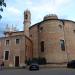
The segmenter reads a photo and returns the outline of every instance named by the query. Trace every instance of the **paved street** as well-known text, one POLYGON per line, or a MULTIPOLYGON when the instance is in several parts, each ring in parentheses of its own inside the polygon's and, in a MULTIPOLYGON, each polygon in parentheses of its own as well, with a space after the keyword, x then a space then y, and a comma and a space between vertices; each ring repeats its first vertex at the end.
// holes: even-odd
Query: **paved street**
POLYGON ((61 68, 54 68, 46 69, 48 68, 44 69, 40 69, 39 71, 30 71, 26 69, 8 69, 2 70, 0 71, 0 75, 75 75, 75 69, 71 69, 61 68))

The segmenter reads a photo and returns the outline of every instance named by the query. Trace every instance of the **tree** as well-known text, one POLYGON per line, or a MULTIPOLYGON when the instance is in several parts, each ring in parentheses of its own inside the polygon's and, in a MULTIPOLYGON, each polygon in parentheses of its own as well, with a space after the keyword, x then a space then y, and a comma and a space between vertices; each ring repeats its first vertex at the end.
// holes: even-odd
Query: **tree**
MULTIPOLYGON (((3 7, 6 7, 6 2, 5 4, 4 0, 0 0, 0 12, 3 12, 3 7)), ((2 18, 1 14, 0 16, 0 20, 2 18)))

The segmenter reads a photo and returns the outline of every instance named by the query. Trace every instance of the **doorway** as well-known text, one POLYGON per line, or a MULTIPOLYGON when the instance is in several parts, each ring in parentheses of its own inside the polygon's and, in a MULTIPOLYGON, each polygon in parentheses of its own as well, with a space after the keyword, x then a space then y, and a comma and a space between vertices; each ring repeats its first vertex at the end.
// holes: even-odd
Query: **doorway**
POLYGON ((19 67, 19 56, 15 56, 15 67, 19 67))

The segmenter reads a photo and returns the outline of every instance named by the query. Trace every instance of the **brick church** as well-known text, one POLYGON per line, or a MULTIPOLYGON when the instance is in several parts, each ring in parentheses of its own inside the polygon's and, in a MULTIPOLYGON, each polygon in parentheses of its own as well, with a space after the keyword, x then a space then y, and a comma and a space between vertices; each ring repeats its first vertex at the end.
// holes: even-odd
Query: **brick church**
POLYGON ((58 19, 58 16, 53 14, 47 15, 44 17, 42 21, 31 26, 31 14, 29 10, 26 10, 24 13, 24 23, 23 21, 24 26, 24 30, 22 31, 5 31, 4 34, 5 36, 0 38, 0 64, 3 60, 5 66, 8 67, 16 67, 23 66, 25 65, 25 61, 29 59, 36 58, 40 58, 38 57, 45 58, 47 63, 50 64, 63 63, 63 64, 75 59, 75 22, 70 20, 60 19, 58 19))

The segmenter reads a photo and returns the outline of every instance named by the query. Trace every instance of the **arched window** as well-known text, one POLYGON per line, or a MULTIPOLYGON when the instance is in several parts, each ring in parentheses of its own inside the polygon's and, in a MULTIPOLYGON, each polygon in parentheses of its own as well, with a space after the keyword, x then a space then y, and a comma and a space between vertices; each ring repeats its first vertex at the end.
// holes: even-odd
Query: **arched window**
POLYGON ((6 40, 6 45, 9 45, 9 40, 6 40))
POLYGON ((27 13, 25 16, 25 19, 29 18, 28 17, 27 13))
POLYGON ((65 44, 64 40, 60 40, 61 46, 61 50, 64 51, 65 51, 65 44))
POLYGON ((9 51, 5 51, 4 59, 7 60, 8 60, 9 55, 9 51))
POLYGON ((41 43, 41 52, 44 52, 44 41, 41 41, 40 45, 41 43))

